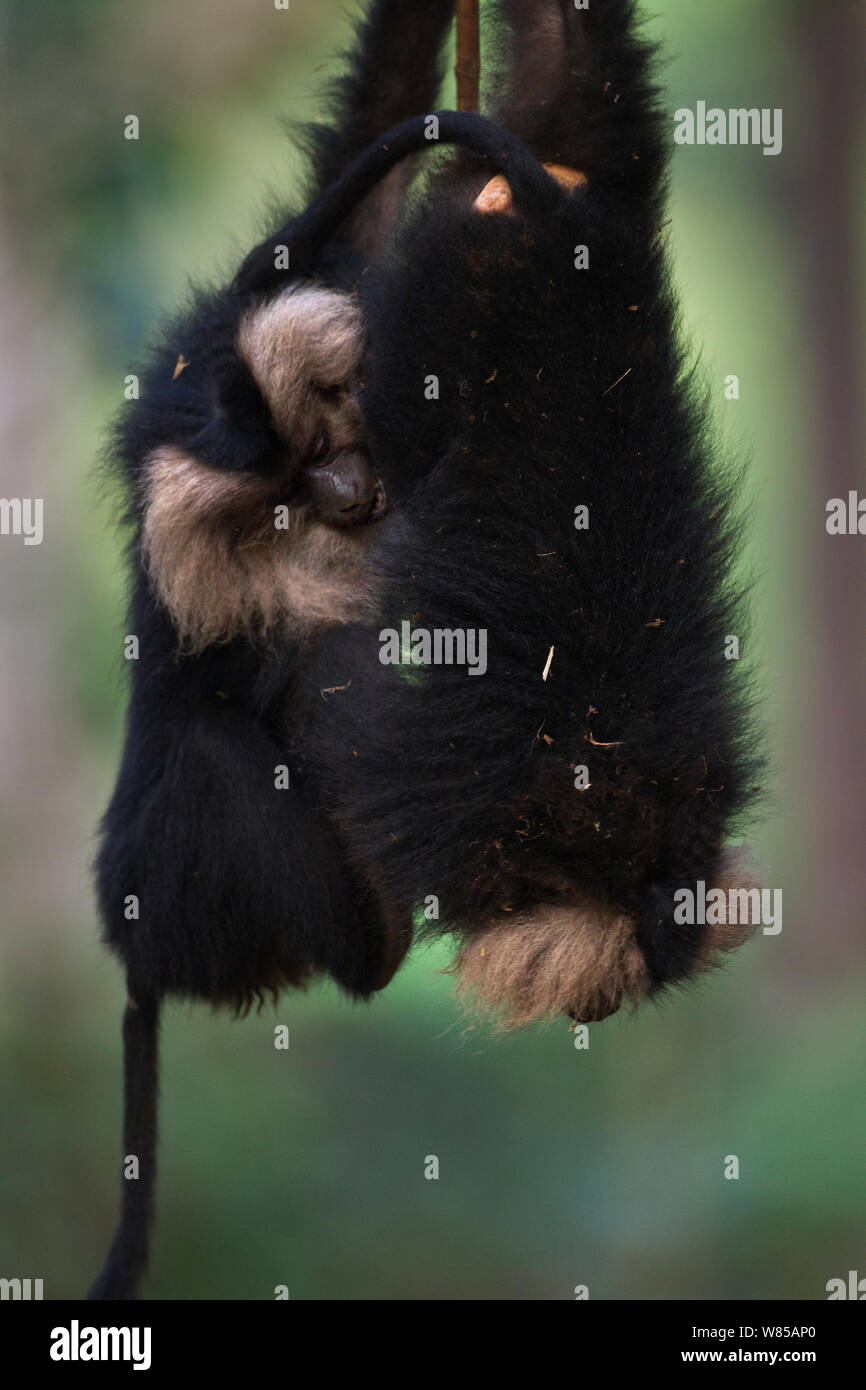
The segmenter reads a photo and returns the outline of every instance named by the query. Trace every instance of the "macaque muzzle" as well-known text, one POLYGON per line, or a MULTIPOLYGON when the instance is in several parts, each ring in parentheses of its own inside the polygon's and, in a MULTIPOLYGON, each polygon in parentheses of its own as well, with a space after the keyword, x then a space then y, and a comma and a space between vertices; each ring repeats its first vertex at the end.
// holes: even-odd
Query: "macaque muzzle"
POLYGON ((312 507, 319 519, 329 525, 348 527, 370 524, 384 517, 388 505, 384 483, 375 476, 365 453, 359 450, 346 450, 328 457, 319 465, 309 467, 304 476, 312 507))

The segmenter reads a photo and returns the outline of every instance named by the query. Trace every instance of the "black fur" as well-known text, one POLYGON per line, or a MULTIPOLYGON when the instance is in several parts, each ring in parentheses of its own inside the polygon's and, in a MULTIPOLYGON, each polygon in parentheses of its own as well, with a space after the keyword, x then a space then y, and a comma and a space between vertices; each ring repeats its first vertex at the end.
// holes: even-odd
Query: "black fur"
MULTIPOLYGON (((96 874, 105 940, 124 961, 131 999, 124 1030, 125 1062, 124 1151, 140 1158, 140 1178, 123 1182, 121 1222, 107 1264, 88 1295, 95 1299, 132 1298, 146 1264, 155 1179, 156 1030, 159 999, 172 993, 243 1008, 264 991, 305 983, 314 972, 327 971, 350 994, 364 998, 386 981, 409 942, 388 940, 369 888, 353 874, 307 783, 303 741, 290 717, 299 656, 296 646, 266 651, 242 640, 195 655, 181 653, 171 620, 154 593, 141 562, 142 481, 148 457, 160 444, 176 444, 216 468, 294 475, 297 463, 279 449, 264 401, 233 347, 241 314, 258 298, 288 283, 256 284, 249 263, 227 290, 198 296, 190 309, 166 327, 144 379, 143 394, 117 427, 115 453, 128 489, 134 577, 130 628, 140 639, 141 660, 133 666, 126 743, 117 785, 103 822, 96 874), (274 790, 274 768, 291 763, 291 791, 274 790), (127 905, 134 894, 141 918, 129 920, 127 905), (174 377, 180 357, 190 364, 174 377)), ((326 238, 395 161, 385 152, 336 208, 326 190, 367 144, 395 122, 430 107, 441 77, 440 51, 453 4, 375 0, 342 88, 336 125, 310 133, 318 178, 312 192, 326 198, 317 227, 301 220, 291 231, 294 278, 320 268, 323 281, 341 285, 363 269, 365 255, 347 231, 341 243, 326 238), (412 44, 412 65, 403 62, 406 43, 412 44)))
POLYGON ((630 918, 656 988, 687 975, 702 949, 701 931, 672 924, 672 890, 715 875, 724 840, 753 780, 742 695, 723 656, 724 634, 737 630, 729 570, 734 533, 701 405, 680 353, 661 235, 665 156, 660 109, 627 0, 598 0, 585 12, 562 0, 496 6, 511 83, 491 123, 441 112, 441 142, 468 146, 431 177, 407 221, 396 223, 416 152, 429 147, 419 115, 433 104, 451 4, 379 0, 371 6, 330 126, 310 131, 316 202, 251 253, 226 291, 203 297, 166 334, 117 442, 137 528, 147 455, 171 443, 216 468, 297 479, 300 460, 285 457, 253 378, 233 348, 241 313, 305 276, 358 294, 369 338, 361 396, 372 455, 395 505, 374 547, 386 594, 376 626, 334 629, 309 646, 236 641, 187 655, 137 558, 130 631, 139 635, 123 764, 104 824, 96 875, 107 943, 122 957, 137 1010, 128 1011, 125 1150, 141 1159, 140 1189, 124 1184, 122 1227, 92 1298, 131 1297, 144 1265, 154 1177, 157 1006, 166 993, 240 1006, 324 971, 357 998, 384 985, 410 944, 417 904, 436 893, 443 917, 433 928, 472 936, 502 913, 588 900, 630 918), (378 633, 407 617, 423 628, 485 628, 490 666, 483 679, 439 666, 410 679, 380 663, 378 633), (473 196, 501 169, 515 194, 512 214, 480 216, 473 196), (535 159, 581 169, 589 184, 568 193, 544 173, 535 159), (274 245, 291 246, 291 272, 274 271, 274 245), (274 790, 274 767, 291 765, 292 790, 274 790), (588 764, 592 787, 574 791, 573 766, 588 764), (576 505, 590 507, 590 530, 574 531, 576 505), (574 269, 576 246, 589 247, 589 270, 574 269), (439 400, 424 398, 428 375, 439 377, 439 400), (128 896, 139 898, 140 920, 126 920, 128 896), (191 364, 171 379, 180 353, 191 364))
POLYGON ((88 1294, 91 1300, 132 1299, 147 1263, 149 1230, 153 1219, 156 1169, 158 1067, 158 1007, 155 999, 144 999, 127 1004, 124 1016, 123 1033, 125 1057, 123 1149, 125 1156, 137 1156, 141 1171, 137 1178, 124 1180, 121 1196, 121 1220, 103 1269, 88 1294))
POLYGON ((439 896, 442 916, 427 929, 471 933, 500 912, 588 897, 637 921, 637 936, 656 986, 686 976, 703 946, 702 928, 674 926, 674 889, 714 878, 728 829, 750 801, 756 770, 736 664, 724 659, 724 636, 743 630, 730 568, 736 531, 701 398, 680 350, 662 235, 665 153, 660 105, 648 75, 650 52, 635 34, 632 4, 599 0, 583 13, 563 4, 507 4, 516 55, 552 75, 548 101, 538 106, 517 81, 516 108, 500 111, 543 160, 579 168, 589 183, 569 194, 550 182, 546 199, 516 205, 516 216, 477 216, 464 194, 468 180, 439 179, 359 288, 371 339, 363 404, 373 454, 403 505, 403 528, 383 536, 383 561, 391 580, 380 626, 397 627, 407 615, 424 629, 485 628, 490 669, 477 681, 456 668, 434 666, 413 682, 379 664, 376 634, 335 632, 324 639, 311 678, 319 685, 348 687, 318 713, 317 759, 329 771, 336 816, 358 865, 372 866, 398 918, 409 917, 429 893, 439 896), (561 15, 562 52, 530 51, 540 11, 561 15), (570 769, 589 766, 592 787, 576 793, 570 769), (426 400, 422 384, 431 372, 440 378, 440 399, 426 400), (573 529, 577 504, 590 506, 589 530, 573 529), (573 250, 589 247, 589 270, 575 270, 573 250), (549 680, 540 678, 551 645, 555 650, 549 680))

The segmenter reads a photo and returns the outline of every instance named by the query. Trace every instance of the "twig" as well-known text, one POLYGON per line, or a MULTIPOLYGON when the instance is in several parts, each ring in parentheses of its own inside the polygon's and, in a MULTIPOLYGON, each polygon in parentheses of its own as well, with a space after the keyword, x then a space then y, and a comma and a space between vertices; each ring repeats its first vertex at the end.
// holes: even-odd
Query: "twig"
POLYGON ((606 396, 611 391, 633 370, 629 368, 613 383, 606 390, 602 392, 602 396, 606 396))
POLYGON ((457 0, 456 64, 455 69, 457 85, 457 108, 461 111, 477 111, 479 103, 480 63, 480 41, 479 0, 457 0))
POLYGON ((320 691, 323 698, 330 695, 346 690, 351 686, 352 681, 350 679, 347 683, 333 687, 323 688, 320 691))

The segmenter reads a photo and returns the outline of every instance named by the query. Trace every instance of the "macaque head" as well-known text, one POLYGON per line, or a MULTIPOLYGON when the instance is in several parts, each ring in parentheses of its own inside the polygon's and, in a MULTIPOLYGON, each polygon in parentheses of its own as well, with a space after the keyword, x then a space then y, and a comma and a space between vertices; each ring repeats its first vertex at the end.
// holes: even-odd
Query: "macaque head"
POLYGON ((358 304, 351 296, 303 282, 247 309, 233 327, 202 334, 199 362, 191 346, 189 387, 207 398, 208 423, 195 434, 178 430, 178 441, 149 450, 141 470, 142 546, 151 579, 186 645, 195 649, 242 633, 267 640, 287 627, 298 636, 326 626, 362 620, 373 611, 373 590, 365 559, 368 537, 388 510, 385 487, 372 466, 354 386, 364 344, 364 328, 358 304))
POLYGON ((249 310, 241 320, 236 344, 239 356, 248 367, 269 413, 280 446, 276 451, 276 473, 270 460, 266 471, 278 489, 285 488, 286 501, 305 508, 320 521, 332 526, 352 527, 378 521, 386 511, 385 488, 370 464, 361 409, 352 394, 364 344, 364 329, 358 304, 351 296, 306 283, 289 289, 263 305, 249 310))

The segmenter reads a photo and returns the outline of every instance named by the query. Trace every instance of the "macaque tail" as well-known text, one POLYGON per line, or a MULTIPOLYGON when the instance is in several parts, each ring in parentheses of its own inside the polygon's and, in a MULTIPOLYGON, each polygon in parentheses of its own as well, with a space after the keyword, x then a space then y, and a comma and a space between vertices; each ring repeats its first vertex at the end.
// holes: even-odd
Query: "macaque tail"
POLYGON ((255 248, 243 263, 231 287, 239 294, 265 293, 278 288, 295 278, 315 272, 321 261, 323 248, 358 205, 394 166, 414 152, 452 145, 467 147, 490 161, 491 173, 503 173, 507 176, 516 208, 523 203, 542 211, 546 203, 556 204, 561 191, 526 145, 517 137, 476 113, 441 111, 430 115, 414 117, 389 130, 368 146, 338 180, 300 216, 255 248))
POLYGON ((127 1002, 123 1024, 124 1064, 123 1171, 121 1182, 121 1210, 119 1223, 104 1267, 87 1294, 87 1300, 129 1300, 134 1298, 148 1262, 149 1235, 154 1213, 156 1164, 158 1069, 158 1001, 137 996, 127 1002), (137 1161, 137 1173, 126 1172, 133 1158, 137 1161))

